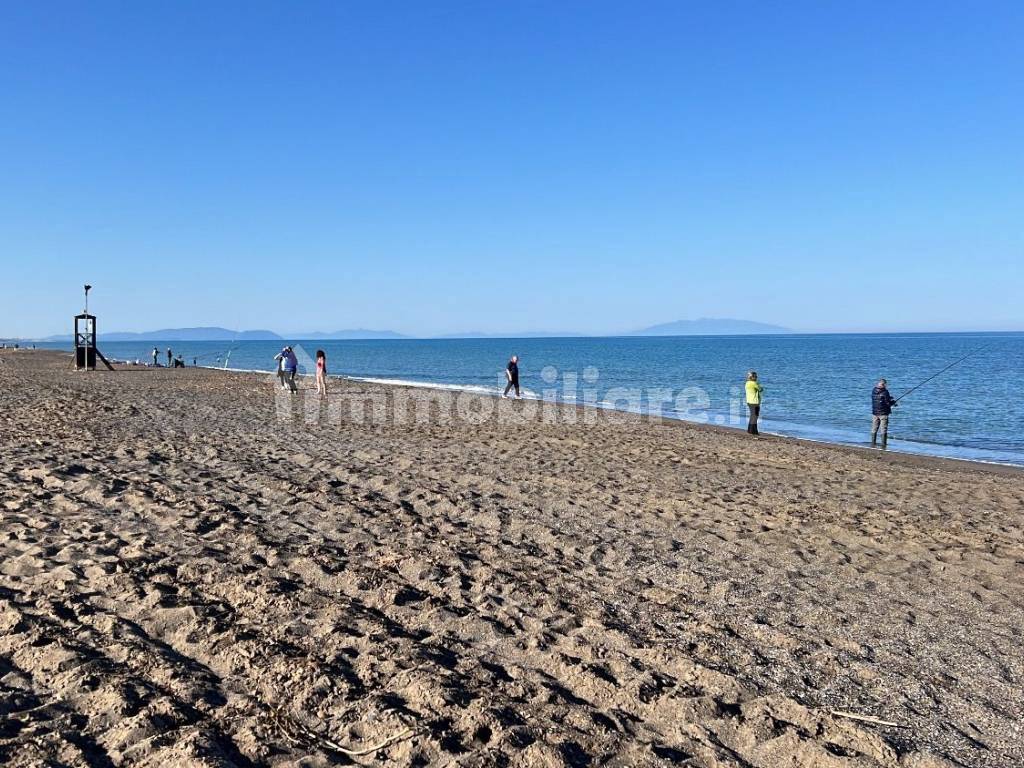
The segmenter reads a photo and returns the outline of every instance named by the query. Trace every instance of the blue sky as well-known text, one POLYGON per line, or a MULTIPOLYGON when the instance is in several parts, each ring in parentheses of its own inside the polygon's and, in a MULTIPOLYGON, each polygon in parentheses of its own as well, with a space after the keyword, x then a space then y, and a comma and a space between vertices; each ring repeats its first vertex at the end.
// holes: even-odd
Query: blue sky
POLYGON ((682 318, 736 316, 808 330, 1024 329, 1024 3, 672 2, 362 2, 4 3, 0 16, 0 219, 2 336, 65 333, 88 280, 103 331, 204 325, 296 331, 364 327, 418 334, 547 330, 615 332, 682 318))

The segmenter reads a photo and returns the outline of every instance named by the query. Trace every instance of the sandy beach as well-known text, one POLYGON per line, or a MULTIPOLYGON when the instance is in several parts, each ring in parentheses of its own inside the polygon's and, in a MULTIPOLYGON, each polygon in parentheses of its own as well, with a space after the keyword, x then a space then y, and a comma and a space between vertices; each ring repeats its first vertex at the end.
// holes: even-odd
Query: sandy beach
MULTIPOLYGON (((1024 765, 1024 471, 768 438, 754 441, 738 431, 612 416, 588 423, 516 419, 523 402, 489 400, 484 419, 321 419, 280 394, 271 376, 195 369, 74 373, 61 352, 0 352, 2 495, 0 510, 0 764, 7 766, 315 766, 337 764, 516 766, 988 767, 1024 765)), ((390 397, 382 385, 338 382, 335 397, 390 397)))

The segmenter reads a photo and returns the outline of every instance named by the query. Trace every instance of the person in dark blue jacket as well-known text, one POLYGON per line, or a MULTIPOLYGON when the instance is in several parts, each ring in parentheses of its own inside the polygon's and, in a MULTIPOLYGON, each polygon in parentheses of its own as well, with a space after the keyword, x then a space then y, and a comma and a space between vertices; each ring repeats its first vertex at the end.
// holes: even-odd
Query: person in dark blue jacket
POLYGON ((503 393, 502 397, 507 398, 510 391, 514 386, 516 399, 520 398, 520 388, 519 379, 518 358, 516 355, 512 355, 507 365, 505 373, 507 380, 507 385, 503 393))
POLYGON ((880 428, 882 433, 881 446, 884 450, 887 445, 887 438, 888 422, 891 411, 897 404, 896 400, 892 397, 887 388, 887 381, 881 378, 872 391, 872 418, 871 441, 872 448, 876 446, 877 435, 880 428))
POLYGON ((284 361, 284 368, 288 385, 291 393, 295 394, 298 390, 296 383, 296 379, 298 364, 297 357, 292 347, 287 346, 284 361))

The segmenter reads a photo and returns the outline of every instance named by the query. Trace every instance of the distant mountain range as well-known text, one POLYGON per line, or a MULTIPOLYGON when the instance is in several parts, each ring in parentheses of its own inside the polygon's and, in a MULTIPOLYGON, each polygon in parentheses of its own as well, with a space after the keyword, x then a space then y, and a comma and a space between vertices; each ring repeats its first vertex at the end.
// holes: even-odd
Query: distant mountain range
MULTIPOLYGON (((254 330, 238 331, 217 327, 196 327, 190 328, 164 329, 146 332, 115 332, 98 334, 98 341, 188 341, 279 340, 283 338, 270 330, 254 330)), ((74 340, 71 334, 64 334, 47 337, 43 341, 57 342, 74 340)))
MULTIPOLYGON (((268 330, 249 330, 239 331, 218 327, 164 329, 145 332, 122 332, 100 333, 98 337, 99 341, 235 341, 265 341, 284 340, 283 336, 268 330)), ((299 334, 289 338, 297 338, 313 340, 355 339, 383 339, 406 338, 402 335, 391 331, 381 331, 361 329, 352 329, 329 332, 314 332, 299 334)), ((54 342, 73 341, 71 333, 46 337, 41 341, 54 342)))
MULTIPOLYGON (((282 341, 286 338, 270 330, 249 330, 239 331, 218 327, 198 327, 169 329, 135 333, 129 332, 99 333, 99 341, 151 341, 155 342, 212 341, 282 341)), ((775 325, 745 320, 713 318, 701 318, 696 320, 683 320, 662 324, 623 334, 633 336, 741 335, 791 333, 790 329, 775 325)), ((310 332, 294 334, 287 337, 292 339, 315 340, 397 339, 414 338, 389 330, 346 329, 330 332, 310 332)), ((578 333, 533 331, 516 333, 497 333, 469 332, 443 335, 435 338, 518 338, 586 336, 578 333)), ((63 342, 72 340, 70 333, 43 338, 48 342, 63 342)))
POLYGON ((784 327, 754 321, 717 318, 702 318, 695 320, 682 320, 656 325, 628 334, 636 336, 670 336, 701 335, 745 335, 791 333, 790 329, 784 327))

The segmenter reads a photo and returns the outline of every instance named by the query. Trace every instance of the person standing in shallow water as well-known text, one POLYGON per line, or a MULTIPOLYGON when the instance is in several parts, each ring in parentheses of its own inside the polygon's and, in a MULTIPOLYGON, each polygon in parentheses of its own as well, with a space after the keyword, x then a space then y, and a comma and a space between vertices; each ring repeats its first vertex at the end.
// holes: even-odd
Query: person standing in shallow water
POLYGON ((759 436, 758 425, 763 388, 759 382, 756 371, 749 371, 745 387, 746 397, 749 413, 747 432, 752 435, 759 436))
POLYGON ((507 379, 507 384, 502 396, 505 399, 513 387, 517 398, 521 397, 520 392, 518 362, 518 355, 512 355, 506 368, 505 374, 507 379))
POLYGON ((172 367, 173 361, 172 349, 169 346, 166 351, 167 361, 167 367, 172 367))
POLYGON ((153 366, 156 367, 160 364, 158 362, 159 354, 158 347, 154 347, 152 354, 153 366))
POLYGON ((882 434, 881 441, 881 448, 886 450, 888 423, 892 408, 898 405, 887 388, 887 382, 884 378, 879 380, 872 392, 872 415, 871 446, 876 448, 877 435, 880 429, 882 434))
POLYGON ((327 373, 326 356, 324 350, 316 350, 316 383, 318 395, 322 398, 327 398, 327 388, 326 379, 327 373))

